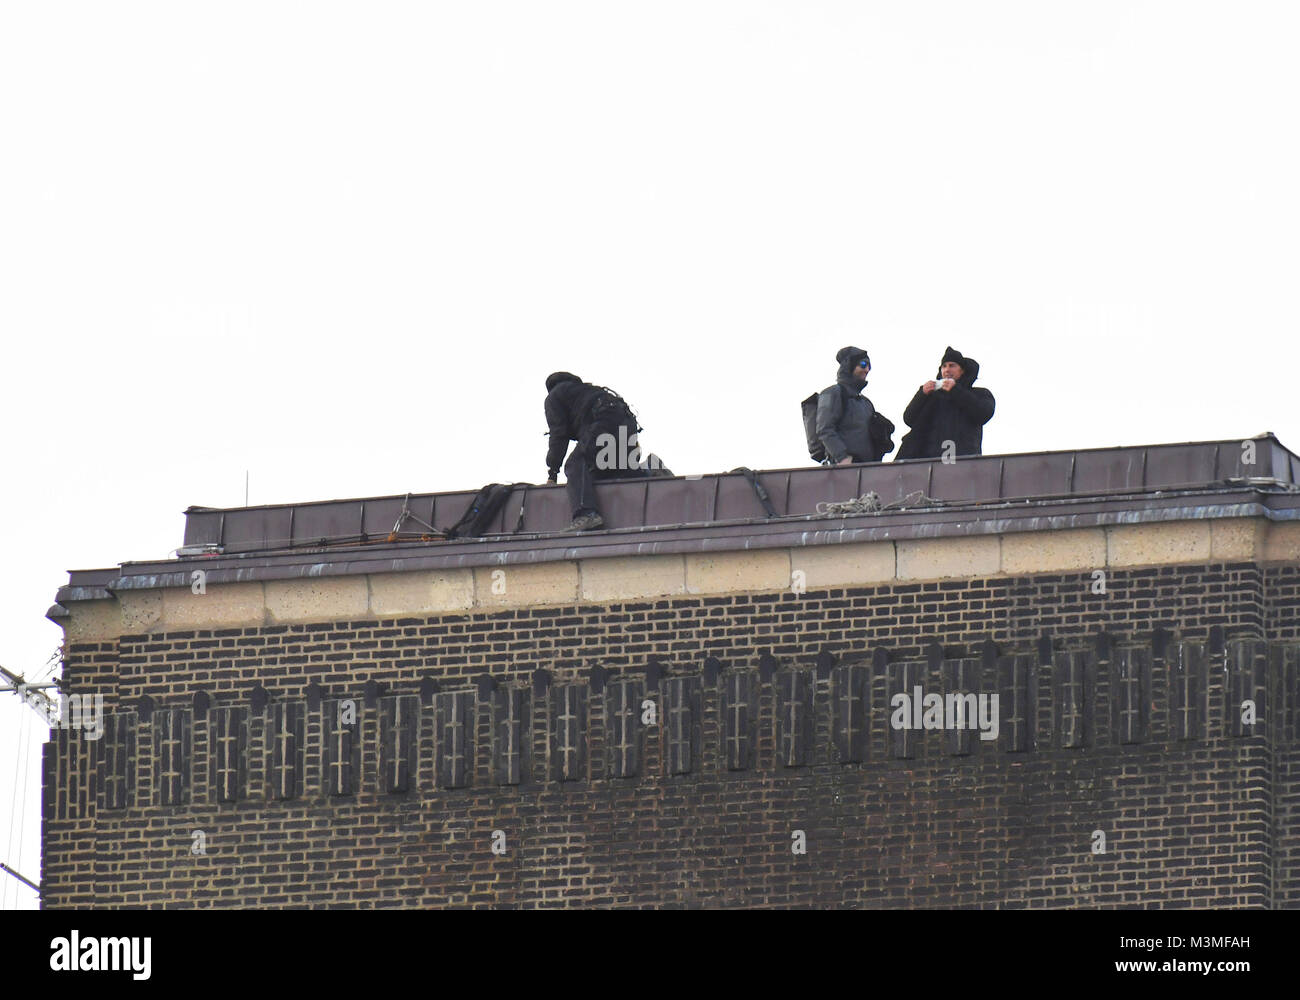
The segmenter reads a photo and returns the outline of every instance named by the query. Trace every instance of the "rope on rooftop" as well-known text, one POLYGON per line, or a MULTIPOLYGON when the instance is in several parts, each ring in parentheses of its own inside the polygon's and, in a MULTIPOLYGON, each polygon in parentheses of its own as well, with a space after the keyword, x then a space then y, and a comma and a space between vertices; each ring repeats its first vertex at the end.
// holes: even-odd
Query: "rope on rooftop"
POLYGON ((890 510, 897 510, 942 503, 928 496, 922 491, 915 491, 903 497, 883 504, 877 492, 870 491, 859 497, 844 501, 819 502, 816 508, 818 516, 838 516, 874 513, 890 510))

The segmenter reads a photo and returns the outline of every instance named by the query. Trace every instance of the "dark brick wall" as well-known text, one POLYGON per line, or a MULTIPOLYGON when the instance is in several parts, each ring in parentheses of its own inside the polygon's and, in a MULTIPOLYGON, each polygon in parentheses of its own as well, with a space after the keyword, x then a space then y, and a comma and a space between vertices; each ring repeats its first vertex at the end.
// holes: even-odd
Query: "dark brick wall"
POLYGON ((1294 616, 1300 573, 1241 564, 1108 572, 1105 595, 1094 594, 1091 573, 655 601, 380 621, 178 632, 70 647, 64 676, 74 687, 101 690, 120 724, 101 745, 59 732, 46 749, 44 886, 46 906, 530 906, 583 904, 653 906, 1300 906, 1300 762, 1297 758, 1297 660, 1294 616), (902 734, 890 727, 890 696, 918 684, 930 692, 999 692, 1002 731, 996 743, 936 730, 902 734), (341 733, 337 701, 354 701, 358 724, 341 733), (162 769, 183 753, 186 780, 164 780, 162 769), (1259 722, 1242 724, 1240 702, 1254 701, 1259 722), (505 835, 504 855, 491 852, 495 830, 505 835), (635 710, 654 702, 653 725, 635 710), (790 850, 800 830, 808 853, 790 850), (112 781, 129 791, 115 804, 112 781), (206 853, 191 853, 198 830, 206 853))
POLYGON ((1271 567, 1265 571, 1265 592, 1267 596, 1267 631, 1270 636, 1289 641, 1300 640, 1300 566, 1288 566, 1271 567))

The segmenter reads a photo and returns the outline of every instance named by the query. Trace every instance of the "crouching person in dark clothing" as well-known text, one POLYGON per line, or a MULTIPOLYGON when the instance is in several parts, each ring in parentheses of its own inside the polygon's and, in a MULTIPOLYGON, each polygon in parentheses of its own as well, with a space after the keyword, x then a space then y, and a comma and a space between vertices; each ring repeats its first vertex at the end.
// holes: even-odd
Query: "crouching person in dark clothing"
POLYGON ((996 401, 989 389, 972 387, 979 373, 979 363, 948 346, 943 357, 936 378, 921 385, 904 412, 904 421, 911 429, 903 439, 896 459, 928 458, 982 454, 982 427, 992 418, 996 401))
POLYGON ((546 379, 547 395, 544 408, 550 439, 547 456, 548 482, 555 483, 570 440, 578 442, 564 466, 567 492, 574 517, 568 531, 594 530, 603 527, 604 521, 596 506, 594 484, 597 480, 673 474, 653 455, 643 455, 638 443, 639 424, 625 401, 610 390, 587 383, 569 372, 554 372, 546 379))
POLYGON ((830 464, 843 465, 853 462, 878 462, 894 448, 891 436, 895 426, 875 410, 869 399, 862 394, 871 366, 867 351, 854 347, 844 347, 837 353, 836 360, 840 363, 836 383, 818 394, 816 414, 816 435, 830 464))

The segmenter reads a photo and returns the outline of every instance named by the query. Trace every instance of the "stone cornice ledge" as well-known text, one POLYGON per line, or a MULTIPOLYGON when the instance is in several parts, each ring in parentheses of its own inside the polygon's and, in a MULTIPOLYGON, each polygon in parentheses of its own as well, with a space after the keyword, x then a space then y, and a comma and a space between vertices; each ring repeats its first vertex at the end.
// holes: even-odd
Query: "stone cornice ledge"
POLYGON ((1168 507, 1136 522, 1111 512, 1106 523, 1077 523, 1065 515, 1048 528, 1039 510, 1036 530, 1008 531, 1017 519, 947 521, 947 530, 890 538, 892 525, 859 530, 842 526, 863 518, 843 518, 815 531, 763 531, 762 543, 713 549, 696 540, 682 551, 644 546, 575 545, 556 548, 548 561, 509 560, 503 551, 470 564, 422 566, 414 558, 380 558, 356 551, 322 564, 299 552, 262 560, 256 579, 240 579, 236 571, 219 572, 217 559, 165 563, 171 572, 128 576, 99 585, 65 588, 89 599, 64 593, 50 613, 73 642, 176 630, 478 613, 503 609, 636 601, 681 595, 791 592, 960 578, 981 578, 1211 563, 1300 563, 1300 519, 1271 519, 1261 504, 1233 504, 1206 508, 1168 507), (195 567, 207 573, 199 593, 190 581, 195 567))
POLYGON ((1253 518, 1300 524, 1300 497, 1243 492, 1144 498, 1140 507, 1116 500, 1062 501, 926 508, 840 517, 803 517, 668 528, 621 529, 559 539, 555 536, 502 536, 453 542, 414 542, 235 556, 203 556, 163 561, 123 563, 118 571, 108 570, 90 584, 75 578, 55 596, 59 603, 105 597, 118 591, 189 587, 194 569, 202 570, 209 584, 314 578, 428 570, 452 570, 625 557, 812 547, 856 543, 1048 532, 1115 525, 1253 518))

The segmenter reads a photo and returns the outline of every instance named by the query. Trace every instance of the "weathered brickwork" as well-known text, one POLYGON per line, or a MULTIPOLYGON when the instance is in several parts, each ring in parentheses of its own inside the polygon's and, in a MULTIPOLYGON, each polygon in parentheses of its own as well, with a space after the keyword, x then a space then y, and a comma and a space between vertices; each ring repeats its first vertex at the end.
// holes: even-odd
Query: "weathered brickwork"
POLYGON ((103 692, 110 720, 98 742, 58 731, 45 752, 44 905, 63 906, 1084 906, 1300 906, 1300 695, 1297 567, 1213 564, 1057 574, 660 600, 358 621, 165 632, 69 646, 64 677, 74 689, 103 692), (997 693, 999 732, 894 729, 890 699, 919 687, 928 694, 997 693))
POLYGON ((1265 577, 1265 586, 1268 597, 1267 614, 1268 619, 1267 630, 1269 635, 1284 640, 1300 640, 1300 566, 1288 565, 1268 568, 1265 577))

